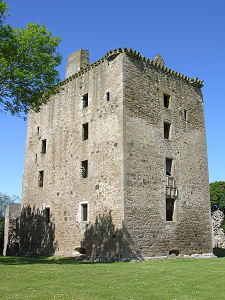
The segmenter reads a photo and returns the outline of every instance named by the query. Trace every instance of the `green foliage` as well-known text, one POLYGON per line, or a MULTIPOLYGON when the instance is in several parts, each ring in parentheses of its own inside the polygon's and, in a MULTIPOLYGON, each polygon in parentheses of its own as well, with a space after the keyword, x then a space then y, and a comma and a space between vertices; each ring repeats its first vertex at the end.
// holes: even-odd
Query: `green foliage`
POLYGON ((219 209, 225 212, 225 182, 223 181, 220 181, 216 182, 210 183, 209 188, 210 186, 210 198, 212 211, 219 209))
POLYGON ((173 259, 160 261, 156 260, 142 263, 94 263, 96 264, 75 262, 73 258, 54 258, 0 257, 0 282, 2 282, 0 289, 1 293, 1 299, 84 299, 96 300, 105 299, 125 300, 130 299, 136 300, 163 299, 178 299, 176 300, 201 299, 225 299, 224 289, 225 279, 225 258, 213 259, 173 259))
POLYGON ((59 74, 56 68, 61 62, 61 56, 57 51, 60 40, 58 37, 53 37, 51 32, 46 29, 44 25, 30 23, 24 28, 14 28, 9 25, 3 25, 7 16, 7 5, 4 1, 0 1, 0 103, 1 111, 8 111, 13 115, 21 116, 21 114, 27 114, 30 108, 35 111, 39 111, 42 104, 47 103, 50 97, 58 92, 60 88, 58 84, 60 81, 59 74))

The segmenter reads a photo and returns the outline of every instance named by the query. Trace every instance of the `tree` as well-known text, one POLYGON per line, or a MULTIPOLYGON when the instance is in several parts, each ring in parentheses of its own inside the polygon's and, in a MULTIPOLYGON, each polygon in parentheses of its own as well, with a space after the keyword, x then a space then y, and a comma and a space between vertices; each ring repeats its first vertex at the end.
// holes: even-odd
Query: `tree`
POLYGON ((221 211, 225 212, 225 181, 220 181, 216 182, 210 183, 210 198, 212 211, 214 211, 218 209, 223 210, 221 211))
POLYGON ((57 51, 60 40, 57 36, 53 37, 51 32, 46 29, 44 25, 30 23, 24 28, 15 28, 5 23, 8 13, 8 7, 5 1, 0 0, 0 107, 1 111, 8 111, 13 115, 21 116, 28 113, 30 108, 38 113, 40 106, 47 103, 51 95, 56 94, 60 89, 59 83, 60 81, 59 74, 55 67, 60 65, 62 57, 57 51))
POLYGON ((7 205, 11 202, 20 202, 20 198, 19 197, 14 195, 10 196, 4 193, 1 193, 0 191, 0 254, 1 254, 3 250, 4 238, 4 229, 5 213, 5 209, 7 205))

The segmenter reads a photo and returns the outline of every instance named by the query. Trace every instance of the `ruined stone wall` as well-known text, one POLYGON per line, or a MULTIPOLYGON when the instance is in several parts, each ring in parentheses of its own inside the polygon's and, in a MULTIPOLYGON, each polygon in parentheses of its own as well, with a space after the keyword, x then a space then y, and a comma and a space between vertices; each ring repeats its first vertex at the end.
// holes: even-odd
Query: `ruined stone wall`
POLYGON ((6 208, 5 213, 4 237, 4 244, 3 255, 6 256, 12 256, 17 255, 19 250, 20 232, 20 222, 21 204, 15 203, 9 203, 6 208))
POLYGON ((145 257, 161 255, 168 255, 171 250, 175 250, 182 254, 189 254, 207 252, 212 252, 212 244, 208 176, 204 118, 202 94, 200 88, 189 83, 176 75, 170 74, 159 67, 139 59, 132 55, 126 55, 124 61, 124 147, 125 191, 125 214, 124 225, 126 229, 129 242, 133 252, 145 257), (174 221, 166 221, 166 193, 175 193, 174 221), (171 123, 171 140, 164 138, 164 122, 171 123), (173 160, 171 176, 166 176, 166 157, 173 160), (164 94, 169 95, 170 99, 169 108, 164 107, 164 94), (168 180, 172 180, 172 185, 168 184, 168 180))
MULTIPOLYGON (((73 255, 75 248, 81 245, 91 247, 88 243, 94 230, 99 230, 98 225, 92 227, 87 224, 101 221, 101 229, 112 235, 122 226, 123 214, 123 144, 122 139, 123 129, 122 64, 121 57, 115 57, 96 66, 91 67, 89 71, 64 84, 61 92, 51 99, 49 104, 44 106, 39 113, 30 112, 28 123, 22 203, 23 236, 21 238, 21 248, 23 252, 29 251, 41 254, 73 255), (88 178, 81 178, 81 162, 88 159, 88 178), (82 221, 81 216, 82 204, 88 204, 88 221, 82 221), (88 122, 88 140, 82 140, 82 126, 88 122), (88 93, 88 107, 82 108, 82 96, 88 93), (38 186, 39 171, 44 171, 43 187, 38 186), (42 224, 37 231, 37 226, 26 226, 35 219, 36 224, 42 224), (42 154, 42 142, 46 138, 46 153, 42 154), (50 208, 50 221, 44 212, 46 208, 50 208), (50 236, 50 245, 45 244, 50 236)), ((102 248, 105 241, 98 241, 98 249, 102 248)), ((103 247, 109 248, 111 243, 103 247)))

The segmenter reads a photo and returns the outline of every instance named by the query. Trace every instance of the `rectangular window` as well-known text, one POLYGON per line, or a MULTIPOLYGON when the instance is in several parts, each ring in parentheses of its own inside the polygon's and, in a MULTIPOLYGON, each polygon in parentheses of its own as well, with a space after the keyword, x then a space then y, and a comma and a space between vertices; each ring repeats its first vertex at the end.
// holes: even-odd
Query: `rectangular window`
POLYGON ((81 220, 83 221, 87 221, 88 217, 88 205, 86 204, 82 204, 81 207, 82 208, 81 211, 81 220))
POLYGON ((169 158, 166 158, 166 175, 171 176, 172 176, 172 167, 173 159, 169 158))
POLYGON ((175 200, 171 198, 167 197, 166 198, 166 221, 176 221, 175 210, 175 200))
POLYGON ((39 171, 39 187, 43 187, 44 171, 39 171))
POLYGON ((87 93, 83 95, 82 98, 83 108, 87 107, 88 105, 88 93, 87 93))
POLYGON ((35 156, 35 163, 37 163, 37 153, 35 156))
POLYGON ((88 123, 86 123, 82 125, 82 140, 84 141, 88 139, 88 123))
POLYGON ((170 96, 166 94, 163 94, 164 100, 164 107, 169 108, 170 104, 170 96))
POLYGON ((82 161, 81 164, 82 178, 87 178, 88 176, 88 160, 84 160, 86 161, 82 161))
POLYGON ((42 141, 42 149, 41 153, 44 154, 46 153, 46 139, 45 139, 43 140, 42 141))
POLYGON ((164 137, 165 139, 169 139, 170 141, 171 137, 171 132, 170 134, 171 124, 170 123, 164 122, 164 137))
POLYGON ((37 135, 39 135, 40 131, 39 125, 37 128, 37 135))
POLYGON ((109 101, 110 99, 110 93, 108 91, 106 94, 106 100, 109 101))
POLYGON ((45 209, 45 214, 47 222, 48 223, 50 223, 50 209, 51 208, 47 207, 45 209))
POLYGON ((184 110, 184 117, 187 122, 188 119, 187 110, 184 110))

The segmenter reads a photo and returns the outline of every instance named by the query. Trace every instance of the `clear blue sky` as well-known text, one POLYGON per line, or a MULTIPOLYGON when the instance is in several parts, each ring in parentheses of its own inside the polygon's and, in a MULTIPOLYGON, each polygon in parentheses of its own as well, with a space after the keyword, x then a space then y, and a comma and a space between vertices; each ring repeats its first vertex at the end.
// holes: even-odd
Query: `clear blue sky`
MULTIPOLYGON (((137 1, 127 0, 114 1, 100 0, 7 0, 11 14, 7 22, 15 27, 24 27, 29 22, 45 24, 47 28, 62 39, 60 50, 63 56, 62 64, 59 69, 62 80, 64 78, 67 56, 80 48, 89 49, 92 62, 105 55, 107 51, 120 47, 128 47, 140 51, 141 55, 151 59, 158 53, 164 58, 167 67, 171 68, 190 77, 198 77, 203 80, 205 85, 203 89, 207 139, 210 182, 217 181, 225 181, 225 0, 141 0, 137 1)), ((1 143, 0 152, 0 192, 21 196, 25 149, 26 133, 26 122, 8 114, 0 114, 0 139, 1 143)))

